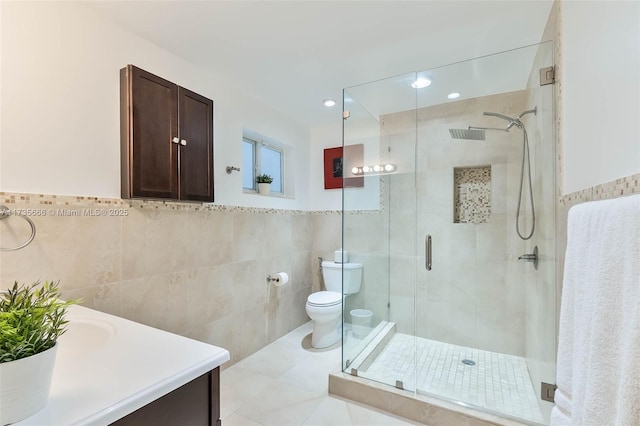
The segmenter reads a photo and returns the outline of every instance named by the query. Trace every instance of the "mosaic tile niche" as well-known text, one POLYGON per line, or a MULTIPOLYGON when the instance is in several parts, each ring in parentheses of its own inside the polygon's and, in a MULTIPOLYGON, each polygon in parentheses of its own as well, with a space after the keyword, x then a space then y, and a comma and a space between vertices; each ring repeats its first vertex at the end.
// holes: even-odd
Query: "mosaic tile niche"
POLYGON ((489 222, 491 213, 491 165, 486 166, 470 167, 459 167, 454 168, 454 223, 472 223, 476 224, 489 222))

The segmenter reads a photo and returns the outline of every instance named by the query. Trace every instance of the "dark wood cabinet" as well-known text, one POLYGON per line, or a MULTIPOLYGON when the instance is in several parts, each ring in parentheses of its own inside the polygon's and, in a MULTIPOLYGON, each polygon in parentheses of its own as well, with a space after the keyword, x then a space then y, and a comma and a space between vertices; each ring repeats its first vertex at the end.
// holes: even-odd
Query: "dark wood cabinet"
POLYGON ((218 367, 130 414, 113 423, 112 426, 172 426, 176 425, 203 426, 220 426, 220 372, 218 367))
POLYGON ((214 202, 213 179, 213 101, 139 68, 129 65, 120 71, 121 101, 121 188, 122 198, 146 198, 214 202))

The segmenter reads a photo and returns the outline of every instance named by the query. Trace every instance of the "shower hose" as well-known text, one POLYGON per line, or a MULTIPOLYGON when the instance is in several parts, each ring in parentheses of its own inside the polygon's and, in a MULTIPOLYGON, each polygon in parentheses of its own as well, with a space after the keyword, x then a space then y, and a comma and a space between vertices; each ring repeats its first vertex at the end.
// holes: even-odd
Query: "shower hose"
POLYGON ((519 237, 524 240, 530 239, 533 235, 535 228, 535 210, 533 196, 532 186, 531 169, 529 147, 528 136, 525 125, 520 122, 523 132, 523 151, 520 184, 516 217, 516 230, 519 237), (525 161, 527 166, 528 176, 529 193, 531 205, 532 221, 530 232, 525 237, 520 229, 520 217, 522 200, 523 196, 524 177, 525 161))

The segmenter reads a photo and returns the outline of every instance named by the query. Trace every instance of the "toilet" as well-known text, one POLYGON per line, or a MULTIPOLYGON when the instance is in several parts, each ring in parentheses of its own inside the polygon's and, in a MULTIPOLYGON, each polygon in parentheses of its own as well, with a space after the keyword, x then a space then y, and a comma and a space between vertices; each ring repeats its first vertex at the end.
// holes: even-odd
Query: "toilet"
POLYGON ((325 348, 334 344, 340 339, 340 331, 339 322, 342 315, 343 287, 342 279, 344 270, 344 296, 360 292, 363 267, 362 263, 339 263, 331 261, 322 261, 322 274, 327 291, 314 292, 308 297, 306 305, 306 312, 313 322, 313 329, 311 345, 315 348, 325 348))

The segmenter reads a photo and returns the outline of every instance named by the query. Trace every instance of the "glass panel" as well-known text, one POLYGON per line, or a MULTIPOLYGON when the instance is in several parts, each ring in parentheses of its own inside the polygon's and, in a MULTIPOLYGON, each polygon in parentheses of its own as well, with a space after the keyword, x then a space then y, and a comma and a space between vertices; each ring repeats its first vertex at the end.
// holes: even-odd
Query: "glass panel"
POLYGON ((243 184, 243 188, 250 189, 255 189, 255 142, 243 138, 242 149, 242 166, 243 184))
POLYGON ((271 186, 271 192, 282 193, 282 152, 264 145, 261 148, 261 173, 270 175, 273 179, 271 186))
POLYGON ((363 278, 360 292, 345 296, 343 336, 343 367, 348 373, 357 370, 357 375, 394 386, 401 382, 408 389, 415 369, 415 355, 411 339, 414 333, 415 253, 416 246, 415 153, 415 118, 387 114, 394 109, 415 111, 415 90, 410 86, 417 76, 413 73, 350 88, 344 90, 344 109, 349 111, 349 118, 344 121, 344 141, 343 246, 350 254, 351 261, 363 264, 363 278), (403 350, 393 362, 394 370, 388 370, 388 353, 377 351, 392 339, 403 339, 403 350), (368 311, 372 317, 366 329, 361 326, 359 316, 368 311), (360 187, 349 180, 360 175, 360 187), (357 151, 356 146, 362 146, 362 151, 357 151))
POLYGON ((554 221, 554 159, 552 86, 539 87, 539 69, 551 65, 551 44, 532 46, 423 72, 439 84, 436 90, 418 91, 418 163, 424 166, 418 172, 418 232, 431 234, 433 239, 433 269, 429 272, 418 270, 418 312, 416 330, 418 353, 426 353, 431 361, 417 365, 418 392, 466 403, 500 415, 537 423, 546 423, 538 394, 541 379, 554 380, 544 369, 553 365, 554 335, 550 325, 555 317, 553 298, 543 296, 554 293, 555 284, 554 221), (535 245, 544 247, 544 262, 537 271, 529 264, 518 261, 520 255, 532 252, 535 245), (525 240, 533 223, 529 176, 532 182, 537 228, 531 239, 525 240), (520 191, 526 133, 532 162, 525 160, 522 187, 520 191), (459 92, 459 98, 448 100, 447 94, 459 92), (443 376, 440 365, 447 365, 447 374, 443 376), (519 215, 519 232, 515 227, 519 215))
POLYGON ((556 201, 553 85, 539 86, 539 69, 553 65, 552 43, 546 43, 345 89, 345 107, 352 115, 344 123, 344 144, 365 143, 363 166, 391 163, 398 167, 391 173, 365 173, 364 190, 344 189, 343 244, 365 264, 363 286, 357 297, 347 296, 344 305, 344 367, 351 372, 348 360, 366 357, 367 348, 348 346, 355 320, 348 315, 355 304, 374 311, 374 326, 387 321, 393 329, 383 338, 379 332, 370 357, 356 365, 360 376, 403 388, 533 424, 547 424, 552 404, 540 401, 540 382, 555 382, 555 205, 556 201), (537 245, 540 257, 538 268, 517 258, 532 252, 537 245), (432 237, 431 269, 427 271, 426 236, 432 237), (432 80, 429 86, 413 89, 409 83, 420 78, 432 80))

